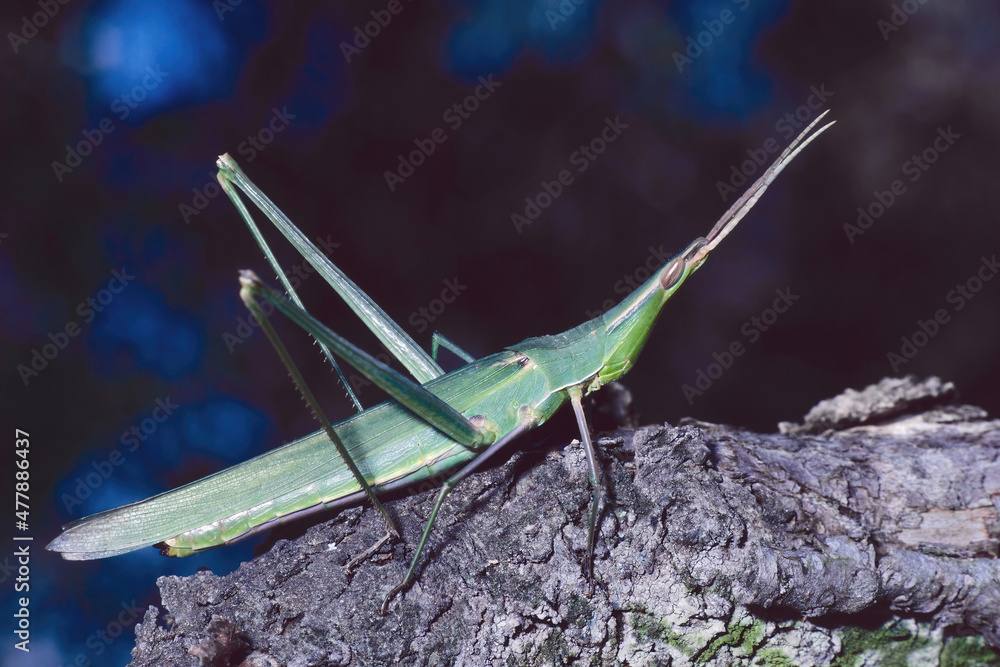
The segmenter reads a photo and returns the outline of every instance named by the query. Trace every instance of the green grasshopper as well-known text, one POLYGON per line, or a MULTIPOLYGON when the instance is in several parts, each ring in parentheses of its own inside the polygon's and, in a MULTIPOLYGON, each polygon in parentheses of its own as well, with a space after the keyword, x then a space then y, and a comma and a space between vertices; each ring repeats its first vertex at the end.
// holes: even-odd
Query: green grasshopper
POLYGON ((377 305, 316 248, 284 214, 254 185, 227 154, 218 159, 218 178, 282 282, 288 297, 264 284, 252 271, 241 271, 241 298, 256 316, 322 426, 319 431, 230 468, 162 494, 72 522, 46 547, 70 560, 101 559, 156 544, 168 556, 184 556, 239 540, 292 518, 369 499, 385 519, 386 536, 348 564, 349 569, 399 533, 378 494, 458 469, 444 482, 403 580, 386 594, 381 608, 384 615, 393 596, 410 585, 443 500, 456 485, 512 440, 545 422, 568 400, 573 409, 587 457, 592 492, 584 568, 592 588, 594 545, 601 491, 596 456, 582 404, 583 397, 620 377, 632 367, 663 305, 748 212, 785 166, 832 122, 811 133, 826 112, 810 124, 703 238, 695 240, 616 306, 597 317, 561 334, 533 337, 477 360, 436 332, 428 355, 377 305), (328 282, 413 376, 412 381, 335 333, 306 312, 236 189, 244 193, 328 282), (336 369, 335 355, 354 367, 392 398, 365 410, 344 382, 359 413, 331 425, 262 311, 264 299, 314 337, 336 369), (446 374, 436 362, 440 346, 451 350, 467 364, 446 374))

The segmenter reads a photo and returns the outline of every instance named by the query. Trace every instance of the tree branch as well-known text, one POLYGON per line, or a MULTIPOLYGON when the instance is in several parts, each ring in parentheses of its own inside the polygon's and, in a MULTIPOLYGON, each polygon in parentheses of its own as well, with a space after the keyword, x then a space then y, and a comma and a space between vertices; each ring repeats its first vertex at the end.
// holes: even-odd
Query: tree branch
POLYGON ((349 509, 292 542, 284 541, 224 578, 205 571, 187 578, 165 577, 158 581, 171 624, 152 606, 139 626, 132 665, 337 665, 744 664, 823 665, 873 653, 910 652, 941 659, 972 655, 981 664, 1000 664, 1000 611, 1000 424, 975 407, 952 405, 955 387, 932 378, 924 382, 889 378, 861 392, 850 391, 815 407, 802 425, 782 424, 779 434, 764 435, 701 422, 623 430, 600 440, 605 488, 594 595, 587 598, 582 566, 589 495, 584 454, 578 444, 544 455, 516 454, 507 464, 464 481, 445 505, 413 588, 393 601, 388 617, 378 615, 382 595, 402 577, 435 493, 430 491, 389 504, 407 540, 348 574, 344 564, 382 534, 381 518, 369 509, 349 509))

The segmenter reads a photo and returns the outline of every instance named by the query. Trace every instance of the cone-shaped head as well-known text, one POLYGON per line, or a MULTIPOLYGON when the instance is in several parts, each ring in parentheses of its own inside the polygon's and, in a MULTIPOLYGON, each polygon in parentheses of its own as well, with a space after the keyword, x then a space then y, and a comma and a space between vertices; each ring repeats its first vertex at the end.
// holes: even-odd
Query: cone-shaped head
POLYGON ((605 363, 598 376, 602 385, 617 379, 631 368, 643 346, 663 306, 690 275, 694 273, 705 261, 709 239, 699 238, 690 244, 687 249, 670 260, 624 300, 601 316, 606 333, 605 346, 605 363))
POLYGON ((599 384, 614 381, 630 369, 642 348, 662 307, 686 279, 703 264, 709 253, 730 233, 789 162, 813 140, 833 123, 827 123, 811 134, 813 129, 828 112, 824 112, 808 125, 765 172, 731 207, 716 224, 707 237, 697 239, 683 252, 674 257, 623 301, 600 317, 606 332, 604 362, 598 374, 599 384))

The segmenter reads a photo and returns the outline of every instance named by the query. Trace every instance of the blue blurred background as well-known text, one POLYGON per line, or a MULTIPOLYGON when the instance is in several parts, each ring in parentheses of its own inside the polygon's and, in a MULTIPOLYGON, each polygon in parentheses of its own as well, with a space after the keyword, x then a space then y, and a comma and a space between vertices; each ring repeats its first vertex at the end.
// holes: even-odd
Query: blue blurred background
MULTIPOLYGON (((178 486, 316 429, 264 336, 245 333, 236 277, 240 268, 271 274, 231 205, 214 188, 214 157, 228 151, 307 235, 330 243, 332 258, 423 345, 437 328, 478 357, 530 336, 569 329, 619 298, 647 261, 705 234, 732 201, 733 171, 829 107, 838 124, 792 164, 748 218, 667 308, 636 369, 624 379, 643 423, 694 417, 766 430, 800 417, 819 400, 899 374, 938 375, 957 384, 962 400, 998 412, 1000 281, 988 281, 959 309, 950 294, 999 249, 996 217, 1000 98, 1000 9, 988 2, 908 4, 916 13, 893 15, 893 3, 724 0, 610 3, 586 0, 312 3, 81 1, 4 8, 7 45, 0 49, 4 94, 0 268, 4 433, 20 427, 31 435, 31 655, 13 649, 5 621, 0 660, 4 665, 125 664, 138 609, 157 603, 155 578, 204 568, 226 574, 268 543, 263 537, 187 559, 166 559, 149 549, 101 562, 65 563, 42 549, 65 522, 178 486), (575 179, 530 225, 512 221, 565 168, 575 179), (385 176, 439 127, 447 138, 400 182, 385 176), (940 308, 950 317, 904 364, 889 359, 940 308), (697 394, 684 392, 737 340, 747 350, 697 394), (592 162, 573 154, 616 120, 621 132, 592 162), (780 288, 798 297, 787 313, 757 329, 780 288), (897 178, 904 188, 882 213, 877 205, 897 178), (844 231, 859 219, 859 206, 874 214, 861 234, 844 231), (943 137, 929 156, 925 169, 910 161, 943 137)), ((284 324, 279 327, 330 413, 345 416, 351 408, 307 338, 284 324)), ((306 278, 302 293, 312 312, 375 352, 380 348, 320 279, 306 278)), ((574 437, 572 418, 564 415, 523 443, 551 445, 574 437)), ((4 616, 15 608, 13 547, 0 554, 4 616)), ((302 261, 270 234, 289 266, 302 261)), ((359 392, 366 406, 382 398, 369 386, 359 392)), ((11 443, 2 469, 14 466, 11 443)), ((764 169, 747 162, 752 179, 764 169)))

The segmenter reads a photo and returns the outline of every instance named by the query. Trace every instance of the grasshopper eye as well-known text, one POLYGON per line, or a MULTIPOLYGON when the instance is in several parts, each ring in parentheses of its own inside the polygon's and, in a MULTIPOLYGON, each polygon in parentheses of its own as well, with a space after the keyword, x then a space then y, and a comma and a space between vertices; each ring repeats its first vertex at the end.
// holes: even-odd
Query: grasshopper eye
POLYGON ((683 256, 676 256, 670 263, 660 280, 660 284, 663 289, 667 290, 677 285, 684 272, 685 261, 683 256))

